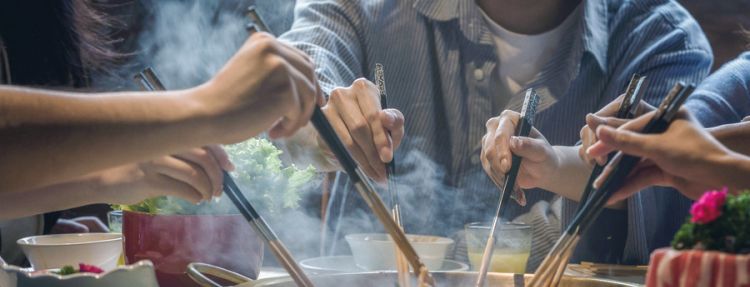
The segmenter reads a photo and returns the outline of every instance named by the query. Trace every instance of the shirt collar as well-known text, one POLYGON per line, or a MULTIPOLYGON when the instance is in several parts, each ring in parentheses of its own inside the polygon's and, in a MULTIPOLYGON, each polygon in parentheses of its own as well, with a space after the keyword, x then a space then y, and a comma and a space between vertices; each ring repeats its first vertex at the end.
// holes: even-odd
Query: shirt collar
MULTIPOLYGON (((478 7, 474 0, 415 0, 413 7, 421 14, 435 21, 448 21, 459 18, 459 24, 463 33, 469 40, 479 43, 492 42, 485 32, 487 31, 478 7)), ((581 34, 578 38, 580 42, 577 46, 593 56, 602 71, 606 71, 607 65, 607 52, 609 40, 608 22, 609 16, 607 6, 607 1, 595 0, 584 0, 581 34)))

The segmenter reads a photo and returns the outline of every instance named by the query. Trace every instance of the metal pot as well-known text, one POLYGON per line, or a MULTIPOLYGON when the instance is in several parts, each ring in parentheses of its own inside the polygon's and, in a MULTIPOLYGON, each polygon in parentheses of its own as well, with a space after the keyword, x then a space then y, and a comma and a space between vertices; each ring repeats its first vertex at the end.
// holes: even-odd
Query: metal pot
MULTIPOLYGON (((295 287, 294 282, 288 277, 273 278, 258 280, 252 280, 234 272, 218 267, 201 263, 191 263, 188 267, 188 275, 194 280, 203 286, 212 287, 223 287, 209 278, 206 274, 232 283, 237 287, 295 287)), ((366 272, 362 273, 336 274, 313 276, 311 278, 315 285, 327 287, 334 286, 355 286, 368 287, 397 286, 397 274, 393 272, 366 272)), ((634 287, 643 285, 602 279, 564 276, 559 286, 594 287, 634 287)), ((432 272, 438 286, 474 286, 477 274, 476 272, 432 272)), ((488 273, 487 282, 489 286, 505 286, 522 287, 534 276, 530 274, 488 273)), ((417 286, 415 281, 412 286, 417 286)))

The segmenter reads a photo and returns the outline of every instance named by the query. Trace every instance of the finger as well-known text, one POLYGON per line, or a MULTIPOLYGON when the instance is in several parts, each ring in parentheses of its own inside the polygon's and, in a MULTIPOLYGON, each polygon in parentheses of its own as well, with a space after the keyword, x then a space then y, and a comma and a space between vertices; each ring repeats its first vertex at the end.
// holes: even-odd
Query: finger
POLYGON ((364 92, 356 92, 356 99, 358 105, 369 125, 372 140, 381 162, 390 162, 393 155, 389 143, 388 137, 381 121, 381 110, 380 101, 378 97, 379 93, 378 88, 372 83, 364 79, 360 78, 353 83, 353 86, 356 86, 355 91, 359 90, 364 92))
POLYGON ((624 99, 624 94, 621 94, 611 102, 606 105, 598 111, 597 110, 596 115, 601 116, 614 116, 617 112, 618 111, 623 99, 624 99))
POLYGON ((586 123, 589 128, 594 131, 601 125, 606 125, 615 128, 617 128, 627 123, 629 120, 612 117, 604 117, 593 114, 587 114, 586 119, 586 123))
MULTIPOLYGON (((222 190, 223 178, 223 173, 219 161, 208 148, 200 148, 198 149, 194 149, 190 151, 174 155, 174 157, 187 161, 193 164, 203 172, 208 178, 211 188, 211 196, 218 196, 222 190)), ((220 152, 225 154, 219 147, 220 152)))
POLYGON ((162 174, 161 174, 155 179, 162 195, 177 197, 189 201, 194 204, 197 204, 204 200, 202 193, 197 190, 191 185, 184 182, 162 174))
POLYGON ((496 154, 490 156, 495 159, 490 161, 493 169, 501 174, 506 174, 510 168, 512 159, 512 154, 510 150, 509 143, 510 137, 515 134, 516 125, 520 116, 518 113, 510 111, 504 111, 499 120, 498 125, 495 131, 493 142, 496 154))
POLYGON ((605 126, 600 126, 597 130, 597 135, 601 142, 617 150, 619 150, 627 154, 643 157, 653 157, 653 152, 652 143, 655 136, 651 135, 640 134, 622 129, 615 129, 605 126))
POLYGON ((269 136, 272 138, 287 137, 291 135, 306 124, 312 111, 312 103, 305 100, 307 98, 314 98, 318 91, 316 86, 311 82, 299 71, 295 69, 290 69, 288 70, 292 85, 292 89, 288 89, 288 92, 295 93, 291 96, 296 99, 296 106, 287 113, 279 125, 275 125, 269 132, 269 136))
POLYGON ((276 40, 274 46, 277 50, 278 54, 290 63, 296 70, 301 71, 306 78, 312 82, 315 77, 314 69, 314 65, 312 59, 304 52, 298 49, 276 40))
POLYGON ((344 122, 343 122, 335 108, 328 107, 321 109, 324 113, 342 142, 349 151, 354 159, 358 162, 363 171, 369 176, 374 178, 377 174, 367 162, 367 158, 361 149, 354 141, 344 122))
POLYGON ((544 140, 525 137, 512 136, 510 139, 510 151, 514 154, 532 162, 543 162, 549 159, 547 147, 548 145, 544 140))
POLYGON ((368 165, 373 173, 371 176, 378 181, 383 181, 385 178, 385 166, 381 160, 375 145, 371 128, 368 120, 363 113, 353 95, 343 94, 330 103, 335 105, 339 116, 342 120, 355 144, 364 156, 364 161, 360 161, 361 166, 368 165))
POLYGON ((234 171, 236 168, 230 159, 228 154, 221 146, 217 145, 211 145, 203 147, 208 150, 212 156, 216 159, 222 169, 229 171, 234 171))
POLYGON ((153 168, 158 174, 164 175, 189 185, 198 192, 203 200, 209 200, 213 192, 212 186, 208 177, 201 167, 193 163, 170 156, 171 157, 164 157, 155 161, 153 168))
POLYGON ((405 121, 403 114, 399 111, 395 109, 386 109, 381 112, 381 120, 383 123, 383 127, 390 132, 391 136, 392 146, 392 150, 396 150, 400 145, 405 133, 404 126, 405 121))
POLYGON ((322 105, 323 101, 323 96, 322 89, 319 84, 315 72, 315 65, 311 58, 304 52, 295 48, 282 43, 282 47, 281 50, 290 57, 290 61, 296 69, 302 73, 306 78, 307 82, 313 89, 314 93, 308 94, 300 94, 300 98, 302 102, 302 113, 299 119, 301 126, 303 126, 308 122, 312 115, 315 105, 322 105))

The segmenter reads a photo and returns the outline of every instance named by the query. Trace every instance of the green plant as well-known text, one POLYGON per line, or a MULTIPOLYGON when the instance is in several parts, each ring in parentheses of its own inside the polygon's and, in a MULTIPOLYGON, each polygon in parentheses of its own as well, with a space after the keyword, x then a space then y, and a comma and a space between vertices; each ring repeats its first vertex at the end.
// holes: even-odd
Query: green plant
MULTIPOLYGON (((280 158, 282 151, 277 148, 268 140, 259 138, 254 138, 247 141, 224 147, 236 168, 232 175, 244 194, 257 209, 276 214, 286 209, 294 209, 299 207, 300 195, 300 190, 313 179, 315 172, 312 166, 299 170, 294 164, 285 167, 280 158)), ((158 197, 145 200, 139 204, 124 206, 115 206, 116 209, 144 212, 154 214, 224 214, 235 213, 235 208, 226 195, 214 200, 196 205, 178 198, 168 197, 158 197)))
POLYGON ((707 192, 700 200, 695 203, 691 209, 691 216, 683 226, 678 230, 672 243, 674 249, 696 249, 711 250, 732 253, 750 253, 750 191, 742 192, 736 195, 731 195, 725 190, 707 192))

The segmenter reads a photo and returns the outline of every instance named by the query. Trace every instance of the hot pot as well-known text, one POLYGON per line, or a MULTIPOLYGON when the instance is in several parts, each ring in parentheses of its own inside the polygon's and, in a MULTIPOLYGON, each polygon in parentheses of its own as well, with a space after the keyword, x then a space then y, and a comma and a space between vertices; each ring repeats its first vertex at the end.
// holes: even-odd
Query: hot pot
MULTIPOLYGON (((256 280, 252 280, 234 272, 208 264, 200 263, 191 263, 188 267, 188 275, 194 280, 203 286, 219 287, 224 286, 214 282, 211 278, 217 278, 227 282, 231 282, 236 287, 292 287, 296 286, 290 277, 281 277, 256 280)), ((345 287, 351 286, 368 287, 397 286, 397 274, 393 272, 366 272, 360 273, 334 274, 313 276, 310 278, 316 286, 334 287, 338 286, 345 287)), ((474 286, 477 272, 431 272, 439 287, 474 286)), ((559 286, 564 287, 568 286, 585 287, 630 287, 643 286, 638 284, 620 282, 609 280, 584 277, 574 277, 564 276, 559 286)), ((523 287, 534 276, 530 274, 495 273, 489 272, 487 278, 488 286, 500 286, 523 287)), ((416 282, 412 282, 412 286, 417 286, 416 282)))

